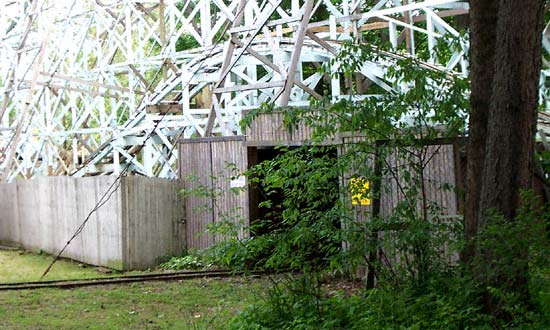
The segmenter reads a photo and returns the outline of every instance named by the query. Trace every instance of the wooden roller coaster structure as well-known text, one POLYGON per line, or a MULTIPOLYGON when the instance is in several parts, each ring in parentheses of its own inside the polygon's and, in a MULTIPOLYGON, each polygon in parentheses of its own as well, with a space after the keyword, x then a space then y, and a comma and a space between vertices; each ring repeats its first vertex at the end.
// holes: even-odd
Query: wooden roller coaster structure
MULTIPOLYGON (((243 112, 267 103, 282 106, 307 106, 314 98, 334 101, 351 96, 351 85, 356 86, 353 97, 363 98, 392 90, 392 82, 387 80, 385 72, 392 61, 364 62, 351 82, 335 59, 344 42, 350 40, 369 42, 373 37, 387 41, 399 56, 416 56, 420 49, 426 56, 425 64, 454 74, 468 75, 468 38, 459 31, 467 26, 468 2, 459 0, 240 0, 6 0, 0 6, 0 175, 3 181, 42 175, 71 175, 75 176, 120 174, 123 168, 140 175, 170 178, 177 177, 176 139, 200 136, 229 136, 242 134, 238 124, 243 112), (437 55, 438 45, 448 45, 448 56, 443 59, 437 55)), ((541 103, 546 104, 546 82, 550 67, 545 58, 542 80, 541 103)), ((546 59, 550 48, 550 29, 546 27, 543 40, 546 59)))

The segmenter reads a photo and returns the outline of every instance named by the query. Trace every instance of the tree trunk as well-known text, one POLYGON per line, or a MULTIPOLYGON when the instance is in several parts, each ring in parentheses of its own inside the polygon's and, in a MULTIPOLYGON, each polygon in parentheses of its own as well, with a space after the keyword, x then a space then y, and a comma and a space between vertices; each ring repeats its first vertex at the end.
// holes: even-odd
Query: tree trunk
MULTIPOLYGON (((472 84, 469 143, 467 173, 467 188, 465 218, 465 235, 467 240, 472 239, 489 220, 488 213, 491 209, 502 216, 512 222, 521 203, 520 191, 532 187, 535 133, 537 119, 538 87, 541 65, 541 42, 544 7, 544 0, 495 0, 487 1, 471 0, 471 76, 472 84)), ((514 251, 515 255, 506 258, 517 265, 523 271, 502 273, 497 276, 479 273, 474 274, 484 287, 491 286, 514 292, 527 301, 528 297, 526 251, 514 251), (483 283, 489 278, 490 283, 483 283)), ((482 269, 493 272, 500 272, 492 266, 495 261, 493 251, 477 249, 470 244, 463 254, 467 262, 476 254, 487 263, 482 269)), ((493 298, 486 299, 486 307, 492 312, 496 312, 493 298)), ((507 237, 511 242, 518 237, 507 237)))
MULTIPOLYGON (((509 219, 513 219, 520 202, 519 190, 532 188, 534 148, 538 101, 538 88, 541 65, 541 44, 544 0, 518 1, 502 1, 499 12, 499 19, 497 27, 497 41, 494 58, 495 64, 490 111, 488 116, 485 156, 480 203, 481 210, 494 209, 509 219)), ((484 225, 484 213, 479 213, 478 226, 484 225)))
MULTIPOLYGON (((487 122, 490 104, 494 72, 494 55, 496 43, 496 32, 498 17, 499 0, 470 0, 470 11, 470 64, 471 84, 469 134, 467 157, 466 182, 466 195, 464 219, 465 223, 465 237, 468 242, 477 234, 478 226, 479 203, 481 192, 480 180, 484 168, 487 122)), ((473 256, 473 246, 468 245, 462 256, 465 261, 473 256)))

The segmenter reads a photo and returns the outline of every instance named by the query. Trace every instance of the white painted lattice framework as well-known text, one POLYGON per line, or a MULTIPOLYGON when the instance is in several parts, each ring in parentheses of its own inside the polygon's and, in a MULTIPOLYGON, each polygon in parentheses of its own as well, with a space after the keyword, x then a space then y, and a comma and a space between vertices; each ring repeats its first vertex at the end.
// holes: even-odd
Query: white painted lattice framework
MULTIPOLYGON (((338 72, 338 63, 331 63, 344 41, 356 39, 366 42, 379 37, 389 42, 398 53, 414 56, 420 51, 427 55, 426 65, 467 75, 467 43, 458 33, 468 11, 467 1, 453 0, 408 1, 404 0, 211 0, 76 0, 6 0, 0 9, 0 170, 3 180, 40 175, 84 175, 117 174, 128 165, 131 171, 147 176, 176 177, 177 154, 174 150, 175 141, 181 137, 240 134, 238 123, 244 110, 254 109, 264 102, 285 106, 307 106, 311 99, 329 98, 335 100, 350 94, 351 82, 338 72), (437 44, 449 44, 456 39, 462 46, 451 50, 445 59, 437 57, 437 44), (327 65, 331 74, 324 74, 315 69, 327 65)), ((384 80, 385 63, 368 63, 361 67, 354 84, 363 96, 390 90, 391 83, 384 80)), ((545 31, 545 49, 549 48, 548 27, 545 31)))

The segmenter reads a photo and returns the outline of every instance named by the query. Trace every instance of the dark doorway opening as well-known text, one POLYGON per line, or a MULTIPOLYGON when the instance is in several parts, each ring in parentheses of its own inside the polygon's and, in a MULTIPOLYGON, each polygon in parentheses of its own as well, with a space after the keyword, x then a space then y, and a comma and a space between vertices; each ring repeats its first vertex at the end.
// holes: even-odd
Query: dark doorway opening
MULTIPOLYGON (((252 184, 249 188, 249 213, 251 228, 251 236, 256 236, 265 234, 284 228, 282 221, 283 204, 285 197, 283 191, 273 191, 268 195, 261 184, 252 184), (262 202, 270 201, 271 208, 262 207, 262 202)), ((266 161, 270 161, 288 150, 293 150, 299 147, 290 147, 282 148, 261 146, 263 147, 248 147, 248 164, 249 168, 266 161)), ((337 151, 336 147, 326 147, 311 153, 310 157, 318 157, 327 156, 335 160, 337 156, 337 151)), ((338 180, 336 179, 327 184, 325 189, 334 191, 338 191, 339 187, 338 180)), ((333 207, 336 201, 334 200, 318 207, 318 211, 324 211, 333 207)), ((340 228, 340 222, 333 224, 340 228)), ((260 181, 264 178, 259 177, 260 181)))

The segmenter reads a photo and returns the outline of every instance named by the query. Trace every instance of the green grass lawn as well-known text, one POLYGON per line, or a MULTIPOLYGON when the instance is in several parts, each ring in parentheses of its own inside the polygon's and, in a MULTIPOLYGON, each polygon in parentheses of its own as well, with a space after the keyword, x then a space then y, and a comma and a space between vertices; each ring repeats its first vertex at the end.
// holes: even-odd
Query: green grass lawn
MULTIPOLYGON (((153 282, 103 286, 72 289, 44 289, 20 291, 0 291, 0 329, 140 329, 222 329, 229 320, 247 305, 257 300, 267 285, 267 281, 243 277, 225 279, 200 279, 170 282, 153 282)), ((18 250, 0 250, 0 282, 16 282, 37 280, 54 257, 44 254, 35 254, 18 250)), ((90 278, 115 275, 98 272, 96 268, 68 260, 59 260, 45 280, 90 278)))
POLYGON ((0 292, 0 329, 175 329, 223 329, 229 320, 247 305, 257 300, 266 284, 265 280, 245 278, 201 279, 172 282, 133 283, 125 285, 93 287, 65 290, 57 289, 43 289, 28 291, 8 291, 0 292))
MULTIPOLYGON (((0 250, 0 283, 13 282, 38 281, 54 257, 46 254, 38 254, 20 250, 0 250)), ((66 259, 59 259, 50 272, 43 280, 72 279, 90 278, 107 276, 108 275, 97 271, 98 268, 76 262, 66 259)))

